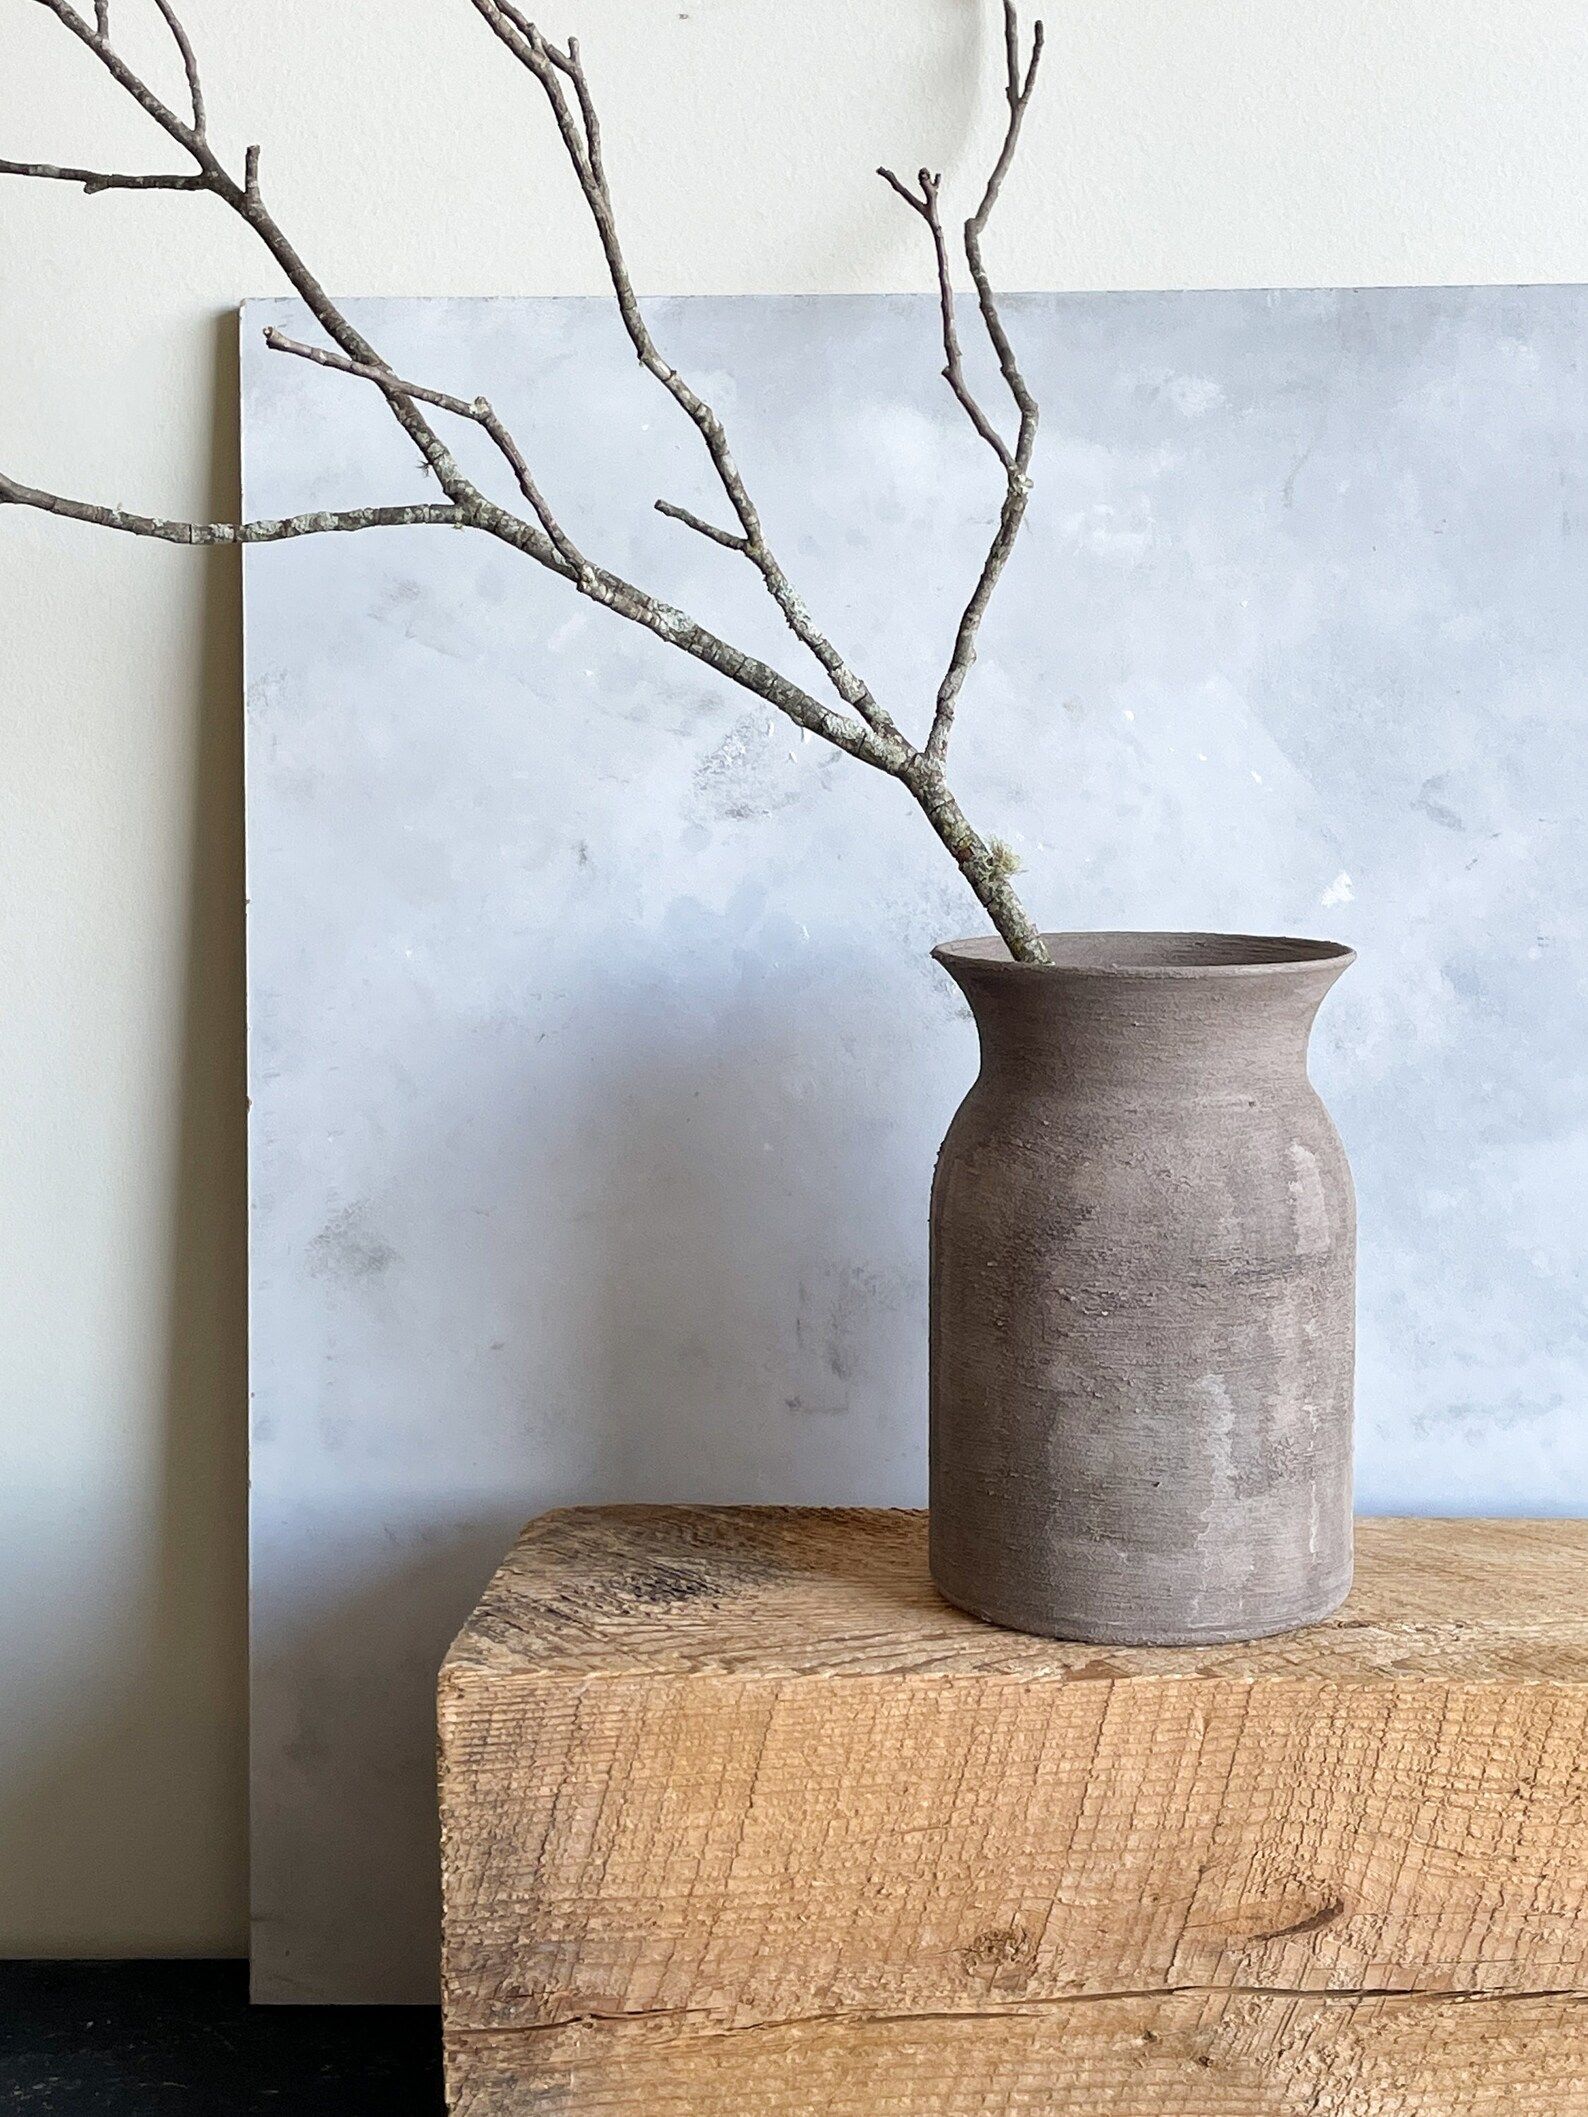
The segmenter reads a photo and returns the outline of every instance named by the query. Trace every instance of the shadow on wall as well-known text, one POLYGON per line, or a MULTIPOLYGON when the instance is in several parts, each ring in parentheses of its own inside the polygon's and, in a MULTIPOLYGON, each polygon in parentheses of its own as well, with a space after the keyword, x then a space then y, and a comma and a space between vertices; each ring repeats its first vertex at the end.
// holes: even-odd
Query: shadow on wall
POLYGON ((269 1753, 259 1758, 254 1791, 259 1851, 253 1876, 254 2001, 269 2004, 337 2000, 431 2004, 436 2000, 440 1910, 435 1711, 436 1677, 443 1655, 522 1523, 514 1512, 472 1522, 392 1524, 361 1509, 313 1524, 317 1549, 332 1552, 340 1579, 361 1584, 338 1592, 318 1576, 302 1610, 263 1612, 254 1672, 257 1727, 269 1753))
MULTIPOLYGON (((123 1936, 127 1953, 170 1952, 173 1935, 189 1935, 195 1953, 240 1952, 246 1928, 246 1132, 240 576, 235 554, 171 554, 174 563, 206 567, 194 761, 179 1124, 171 1179, 163 1462, 148 1584, 138 1606, 113 1615, 112 1635, 131 1644, 122 1666, 96 1692, 78 1727, 37 1758, 0 1817, 0 1839, 27 1852, 8 1880, 7 1923, 19 1953, 82 1953, 109 1929, 123 1936)), ((238 389, 235 320, 216 319, 211 506, 221 516, 237 507, 238 389)))
MULTIPOLYGON (((576 1230, 589 1305, 578 1357, 592 1414, 592 1497, 835 1504, 924 1503, 926 1386, 924 1314, 930 1170, 911 1128, 890 1121, 889 1095, 910 1079, 907 1012, 888 1024, 843 965, 822 960, 822 990, 803 989, 796 958, 746 968, 727 1023, 714 1016, 713 966, 733 958, 730 934, 703 948, 701 990, 645 991, 603 1033, 603 1056, 592 1060, 580 1133, 588 1179, 585 1211, 576 1230), (871 1054, 859 1072, 833 1062, 836 1043, 871 1054)), ((971 1041, 964 1086, 975 1071, 971 1041)))

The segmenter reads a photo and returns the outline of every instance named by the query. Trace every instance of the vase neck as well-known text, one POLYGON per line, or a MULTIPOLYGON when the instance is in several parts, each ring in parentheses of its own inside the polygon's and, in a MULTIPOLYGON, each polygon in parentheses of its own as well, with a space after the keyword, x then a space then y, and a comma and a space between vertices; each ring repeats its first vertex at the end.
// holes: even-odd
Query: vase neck
POLYGON ((1292 1091, 1305 1083, 1307 1044, 1318 1006, 1351 957, 1350 951, 1322 943, 1287 943, 1291 956, 1257 953, 1245 959, 1236 950, 1274 951, 1282 944, 1243 936, 1054 936, 1055 967, 1023 966, 956 943, 937 953, 969 1000, 981 1039, 982 1077, 1074 1096, 1257 1095, 1292 1091), (1214 942, 1224 944, 1225 960, 1202 960, 1191 944, 1210 953, 1214 942), (1171 960, 1140 962, 1150 943, 1171 960), (1175 946, 1191 960, 1174 960, 1175 946))

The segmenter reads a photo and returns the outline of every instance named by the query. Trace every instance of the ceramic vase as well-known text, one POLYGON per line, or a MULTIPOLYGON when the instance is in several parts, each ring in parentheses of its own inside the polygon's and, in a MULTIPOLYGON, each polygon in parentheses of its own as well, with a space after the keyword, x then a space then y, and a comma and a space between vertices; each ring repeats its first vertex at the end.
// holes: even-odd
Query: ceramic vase
POLYGON ((1244 1640, 1307 1625, 1337 1608, 1351 1582, 1355 1228, 1353 1186, 1339 1137, 1307 1074, 1313 1016, 1353 952, 1327 941, 1177 932, 1046 935, 1053 968, 1017 964, 997 939, 947 943, 933 953, 966 994, 981 1040, 981 1072, 951 1124, 935 1173, 931 1223, 931 1568, 947 1599, 995 1623, 1060 1638, 1141 1645, 1244 1640))

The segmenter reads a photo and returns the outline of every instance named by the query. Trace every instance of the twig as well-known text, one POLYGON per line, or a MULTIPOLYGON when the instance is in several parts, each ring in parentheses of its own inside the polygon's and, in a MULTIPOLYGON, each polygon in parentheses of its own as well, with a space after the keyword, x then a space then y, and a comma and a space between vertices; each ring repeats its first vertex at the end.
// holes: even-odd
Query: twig
POLYGON ((576 39, 559 51, 510 0, 472 0, 473 5, 504 45, 534 77, 546 96, 597 232, 623 324, 639 360, 676 401, 699 431, 714 469, 742 530, 742 551, 756 567, 790 629, 823 668, 839 697, 877 733, 903 741, 890 715, 813 619, 773 552, 718 415, 659 351, 639 304, 618 235, 612 198, 603 164, 599 123, 576 39), (576 118, 562 84, 565 78, 573 84, 579 114, 576 118))
MULTIPOLYGON (((258 195, 257 184, 239 186, 195 127, 178 117, 124 60, 102 32, 79 15, 70 0, 38 0, 82 43, 134 101, 192 157, 209 190, 235 211, 255 230, 294 288, 332 338, 352 357, 375 361, 375 350, 340 312, 288 240, 258 195)), ((393 412, 454 504, 474 505, 483 501, 417 408, 398 394, 386 392, 393 412)), ((256 155, 249 155, 250 172, 256 174, 256 155)))
POLYGON ((0 175, 14 175, 80 184, 87 195, 113 190, 203 191, 209 188, 206 177, 196 173, 168 173, 146 174, 106 172, 48 164, 0 160, 0 175))
POLYGON ((339 372, 399 391, 403 397, 427 403, 480 425, 512 469, 521 491, 552 544, 576 573, 589 568, 589 562, 561 528, 539 488, 518 444, 485 397, 468 399, 398 378, 382 363, 354 360, 345 354, 295 341, 270 325, 263 334, 269 347, 339 372))
POLYGON ((654 504, 655 511, 689 527, 708 539, 728 549, 745 552, 746 540, 742 535, 718 527, 688 509, 664 499, 658 499, 654 504))
POLYGON ((570 35, 566 50, 561 50, 537 28, 512 0, 498 0, 500 13, 527 44, 540 47, 552 64, 572 81, 580 108, 586 158, 595 181, 604 188, 606 182, 603 164, 601 126, 582 64, 578 39, 570 35))
POLYGON ((956 318, 952 275, 939 207, 940 179, 921 169, 919 198, 886 167, 878 172, 927 223, 933 241, 946 363, 944 376, 978 434, 997 454, 1005 472, 1005 496, 991 544, 957 628, 947 667, 939 685, 924 756, 940 768, 946 756, 959 696, 976 657, 979 628, 1011 553, 1026 512, 1032 483, 1030 469, 1039 420, 1039 407, 1021 371, 1000 315, 982 253, 981 238, 1016 151, 1044 45, 1043 23, 1034 23, 1029 61, 1022 71, 1016 0, 1003 0, 1007 121, 1001 148, 976 210, 963 226, 964 246, 982 320, 1020 419, 1013 450, 1003 439, 965 382, 956 318))
POLYGON ((0 505, 18 505, 132 534, 187 546, 226 546, 276 542, 303 536, 378 528, 429 525, 465 526, 470 519, 463 509, 447 505, 372 507, 333 512, 317 511, 288 517, 244 522, 199 522, 139 515, 116 508, 79 501, 24 485, 0 474, 0 505))
POLYGON ((581 59, 578 39, 570 35, 566 50, 561 52, 548 40, 544 40, 546 52, 553 62, 573 83, 579 104, 588 160, 592 174, 598 184, 606 188, 600 122, 581 59))
POLYGON ((904 201, 926 221, 933 242, 939 295, 942 340, 945 356, 944 377, 978 434, 991 447, 1007 471, 1013 461, 1013 454, 969 388, 964 375, 962 350, 958 334, 955 295, 939 204, 941 177, 923 168, 917 173, 922 195, 918 197, 892 170, 884 167, 877 171, 904 201))
MULTIPOLYGON (((193 46, 172 5, 170 0, 154 0, 176 45, 182 61, 189 91, 193 130, 201 141, 207 136, 207 117, 199 68, 193 46)), ((108 36, 108 5, 106 11, 107 23, 100 26, 99 35, 108 36)))
POLYGON ((1019 54, 1018 21, 1015 0, 1004 0, 1006 69, 1005 93, 1009 116, 1002 148, 977 209, 964 226, 964 244, 983 319, 998 358, 1000 369, 1023 420, 1037 418, 1037 405, 1024 380, 1000 318, 997 303, 982 259, 981 238, 1014 157, 1026 112, 1034 87, 1046 37, 1042 21, 1034 22, 1029 62, 1022 79, 1019 54))

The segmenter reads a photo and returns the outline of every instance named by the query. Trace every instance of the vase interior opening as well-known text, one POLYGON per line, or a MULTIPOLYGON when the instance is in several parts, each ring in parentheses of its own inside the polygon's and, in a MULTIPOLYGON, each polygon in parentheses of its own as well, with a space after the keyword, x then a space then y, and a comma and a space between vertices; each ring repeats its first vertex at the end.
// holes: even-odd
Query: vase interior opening
MULTIPOLYGON (((1355 952, 1339 942, 1298 937, 1204 932, 1144 931, 1045 932, 1042 936, 1056 970, 1085 974, 1169 975, 1200 972, 1261 973, 1326 964, 1346 965, 1355 952)), ((987 935, 944 943, 934 952, 942 961, 961 960, 991 967, 1002 965, 1015 972, 1047 967, 1017 964, 998 935, 987 935)))

